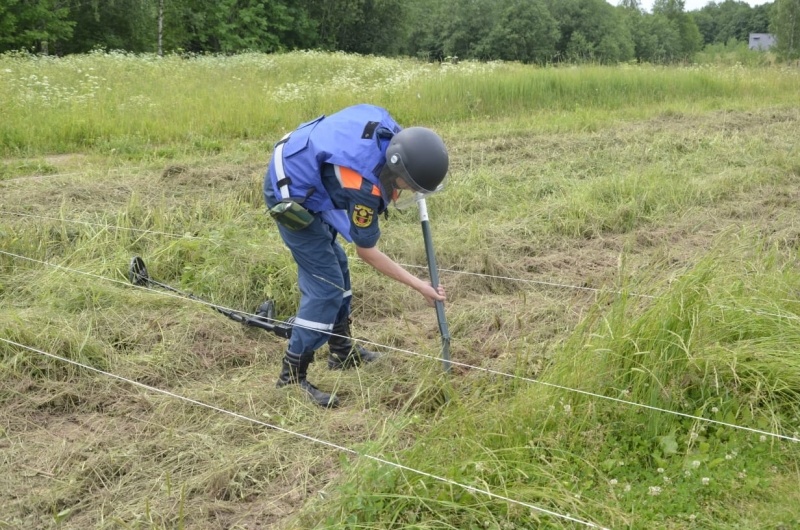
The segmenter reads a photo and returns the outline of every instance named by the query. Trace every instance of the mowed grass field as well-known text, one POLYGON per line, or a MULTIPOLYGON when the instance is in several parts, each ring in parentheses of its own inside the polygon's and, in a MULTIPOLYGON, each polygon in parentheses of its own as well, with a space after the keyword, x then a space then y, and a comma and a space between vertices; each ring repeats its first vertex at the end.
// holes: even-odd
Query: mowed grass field
MULTIPOLYGON (((776 66, 616 67, 537 68, 505 63, 426 64, 414 61, 309 52, 285 54, 162 58, 102 53, 60 59, 9 55, 0 57, 0 512, 0 528, 398 529, 659 528, 800 528, 800 212, 800 70, 776 66), (451 152, 451 172, 444 192, 427 200, 452 339, 452 372, 443 374, 436 314, 415 294, 352 259, 354 333, 385 355, 376 364, 343 374, 326 370, 324 347, 309 372, 314 384, 337 392, 344 406, 331 412, 313 407, 296 388, 274 388, 285 341, 260 330, 239 325, 191 298, 130 285, 126 273, 132 256, 143 256, 152 278, 222 306, 252 313, 264 299, 276 300, 279 319, 291 317, 298 303, 294 266, 262 204, 261 184, 273 143, 301 122, 361 101, 386 106, 403 125, 424 125, 440 131, 451 152)), ((383 220, 380 248, 423 278, 428 274, 417 212, 407 210, 383 220)))

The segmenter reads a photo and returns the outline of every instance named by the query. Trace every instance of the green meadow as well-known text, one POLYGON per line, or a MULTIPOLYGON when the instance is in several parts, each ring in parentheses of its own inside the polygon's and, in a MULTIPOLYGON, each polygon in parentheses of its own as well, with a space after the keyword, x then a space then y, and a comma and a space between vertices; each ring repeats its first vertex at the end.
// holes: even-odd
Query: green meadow
MULTIPOLYGON (((0 528, 373 529, 685 528, 800 529, 800 150, 800 70, 792 67, 721 62, 689 66, 535 67, 509 63, 435 63, 319 52, 296 53, 166 57, 103 52, 62 58, 7 54, 0 61, 0 528), (443 372, 436 314, 417 295, 358 261, 351 247, 354 333, 384 355, 377 363, 348 373, 327 371, 323 346, 308 378, 324 390, 334 389, 344 406, 332 411, 318 409, 293 388, 274 388, 285 341, 262 330, 239 325, 189 296, 130 285, 127 274, 132 256, 144 258, 152 278, 214 304, 250 313, 265 299, 275 300, 279 319, 292 317, 298 300, 294 265, 263 205, 260 186, 275 141, 302 122, 362 101, 385 106, 401 124, 436 128, 450 149, 451 168, 445 190, 427 200, 440 275, 446 289, 453 369, 443 372)), ((418 213, 393 211, 382 223, 381 249, 421 277, 428 275, 418 213)))

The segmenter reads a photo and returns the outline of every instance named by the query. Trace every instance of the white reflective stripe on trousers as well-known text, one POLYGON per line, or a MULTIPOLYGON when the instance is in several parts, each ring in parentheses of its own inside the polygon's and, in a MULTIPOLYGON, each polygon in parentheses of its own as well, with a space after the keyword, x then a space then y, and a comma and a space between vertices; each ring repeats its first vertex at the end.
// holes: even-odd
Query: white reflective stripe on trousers
POLYGON ((306 320, 301 318, 295 318, 294 322, 293 324, 307 329, 311 329, 321 331, 331 331, 333 328, 333 324, 328 324, 306 320))

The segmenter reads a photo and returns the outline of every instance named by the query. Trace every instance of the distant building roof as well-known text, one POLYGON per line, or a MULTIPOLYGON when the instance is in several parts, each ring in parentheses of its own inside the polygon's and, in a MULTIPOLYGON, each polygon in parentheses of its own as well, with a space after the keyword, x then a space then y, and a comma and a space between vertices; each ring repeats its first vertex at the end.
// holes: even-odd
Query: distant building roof
POLYGON ((750 33, 749 38, 749 43, 748 47, 752 50, 767 50, 772 47, 775 43, 775 36, 771 34, 767 33, 750 33))

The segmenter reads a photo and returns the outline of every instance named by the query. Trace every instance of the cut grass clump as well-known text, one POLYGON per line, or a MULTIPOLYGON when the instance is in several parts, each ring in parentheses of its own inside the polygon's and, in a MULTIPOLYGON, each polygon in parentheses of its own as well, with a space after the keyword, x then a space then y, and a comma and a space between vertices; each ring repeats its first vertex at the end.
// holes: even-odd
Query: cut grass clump
MULTIPOLYGON (((415 446, 395 454, 389 447, 381 454, 464 486, 495 492, 542 508, 611 527, 680 527, 697 520, 716 528, 744 521, 756 524, 747 504, 753 496, 777 509, 760 523, 775 527, 796 521, 797 514, 782 508, 800 498, 795 490, 781 480, 775 466, 796 467, 800 461, 800 445, 766 433, 795 438, 800 427, 797 397, 800 390, 800 365, 789 352, 800 348, 800 322, 796 317, 797 302, 779 302, 800 286, 800 273, 787 271, 788 263, 750 238, 739 237, 740 245, 719 248, 674 282, 644 311, 627 295, 616 296, 607 307, 598 306, 556 354, 540 379, 544 385, 509 386, 487 403, 485 391, 450 403, 432 430, 420 436, 415 446), (742 276, 743 264, 748 263, 752 273, 742 276)), ((381 521, 385 528, 456 526, 462 528, 477 525, 570 527, 565 521, 510 503, 491 501, 486 495, 389 466, 359 461, 348 470, 340 497, 320 509, 323 528, 372 527, 381 521)))
POLYGON ((6 340, 0 341, 0 367, 7 376, 17 375, 50 380, 73 380, 80 371, 73 365, 51 357, 55 356, 105 371, 110 364, 102 344, 95 340, 84 330, 75 328, 70 320, 65 318, 51 318, 26 310, 5 310, 0 313, 4 317, 0 321, 0 337, 6 340), (53 356, 44 356, 28 348, 37 349, 53 356))

